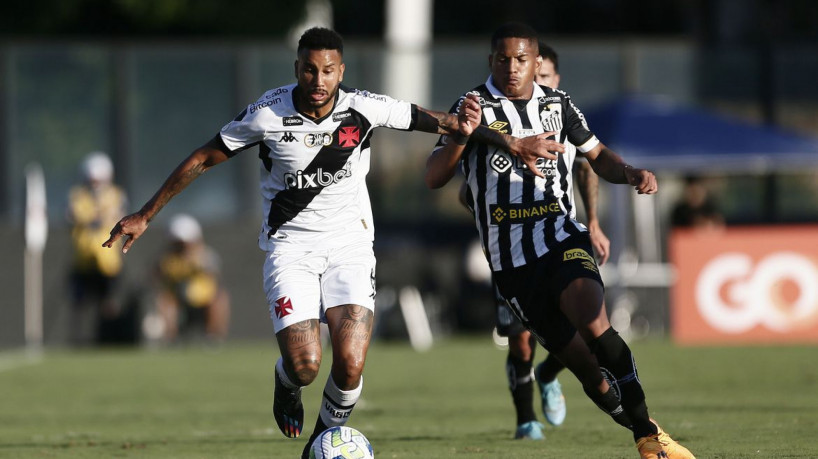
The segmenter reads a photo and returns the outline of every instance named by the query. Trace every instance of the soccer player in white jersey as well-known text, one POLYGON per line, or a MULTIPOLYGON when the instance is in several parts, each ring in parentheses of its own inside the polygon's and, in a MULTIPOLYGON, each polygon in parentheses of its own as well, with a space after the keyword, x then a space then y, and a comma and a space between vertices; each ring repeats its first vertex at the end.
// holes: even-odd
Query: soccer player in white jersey
MULTIPOLYGON (((586 228, 574 219, 575 209, 570 188, 573 152, 519 161, 499 149, 469 141, 451 142, 449 136, 443 136, 427 161, 426 182, 431 189, 441 187, 451 179, 459 163, 467 180, 477 228, 500 293, 518 317, 544 347, 559 358, 579 379, 587 395, 618 423, 631 430, 641 458, 693 458, 689 451, 674 441, 650 419, 644 394, 630 349, 609 323, 604 301, 603 286, 586 228)), ((540 66, 536 31, 523 24, 507 24, 499 28, 492 37, 489 61, 491 74, 486 82, 465 94, 451 110, 458 113, 458 138, 468 137, 479 124, 520 137, 543 134, 554 135, 558 141, 572 143, 590 162, 597 174, 612 183, 630 184, 641 194, 653 194, 659 189, 653 172, 629 166, 595 137, 568 95, 562 91, 534 84, 534 74, 540 66)))
MULTIPOLYGON (((164 205, 203 172, 248 148, 258 146, 261 163, 261 192, 264 199, 265 213, 258 244, 268 254, 263 268, 264 286, 281 356, 275 367, 274 417, 281 431, 290 439, 300 436, 303 426, 302 388, 312 383, 317 376, 322 355, 318 321, 327 322, 332 346, 332 365, 315 427, 303 453, 306 458, 310 442, 325 428, 345 424, 363 388, 362 372, 371 337, 374 313, 374 288, 373 221, 365 178, 370 166, 370 140, 374 127, 384 127, 442 134, 456 129, 457 117, 449 113, 432 112, 404 101, 341 86, 344 73, 342 38, 331 29, 315 28, 305 31, 299 42, 295 64, 296 83, 269 90, 221 129, 220 133, 185 159, 141 210, 120 220, 103 246, 109 247, 121 237, 125 239, 122 251, 127 252, 164 205)), ((475 134, 486 141, 522 156, 537 155, 563 146, 544 138, 516 139, 486 129, 475 134)))

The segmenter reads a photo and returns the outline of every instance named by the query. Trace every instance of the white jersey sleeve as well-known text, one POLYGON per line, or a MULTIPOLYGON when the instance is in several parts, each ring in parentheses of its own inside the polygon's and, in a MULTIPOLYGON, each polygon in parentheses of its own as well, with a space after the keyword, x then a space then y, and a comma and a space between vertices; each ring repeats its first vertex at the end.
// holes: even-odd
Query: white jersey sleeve
POLYGON ((373 127, 384 127, 403 130, 411 130, 413 126, 413 111, 412 104, 408 102, 395 99, 385 95, 377 94, 365 90, 349 89, 352 95, 350 106, 361 113, 372 123, 373 127))
POLYGON ((250 104, 232 121, 221 128, 220 135, 223 141, 230 151, 234 153, 259 144, 264 140, 267 127, 274 123, 275 113, 270 110, 263 110, 281 100, 281 95, 289 93, 293 89, 288 86, 267 91, 255 102, 250 104))

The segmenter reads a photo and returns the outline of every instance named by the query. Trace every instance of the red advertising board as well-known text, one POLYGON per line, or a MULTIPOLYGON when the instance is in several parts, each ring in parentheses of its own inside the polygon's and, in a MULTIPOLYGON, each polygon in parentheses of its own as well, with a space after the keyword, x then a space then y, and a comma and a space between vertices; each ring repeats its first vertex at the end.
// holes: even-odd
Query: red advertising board
POLYGON ((818 225, 803 226, 776 226, 733 228, 721 230, 675 230, 670 237, 670 260, 677 270, 677 279, 671 291, 671 326, 674 339, 680 344, 818 343, 818 225))

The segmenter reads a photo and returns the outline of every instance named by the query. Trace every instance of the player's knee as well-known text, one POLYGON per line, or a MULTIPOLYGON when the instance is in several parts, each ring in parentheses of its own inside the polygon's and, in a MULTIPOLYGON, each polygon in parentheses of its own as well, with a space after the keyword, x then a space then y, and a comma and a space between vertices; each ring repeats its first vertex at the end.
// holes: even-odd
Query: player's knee
POLYGON ((533 347, 529 338, 531 336, 529 332, 523 332, 523 333, 509 338, 509 353, 513 356, 522 361, 528 362, 532 360, 533 356, 533 347))
POLYGON ((292 364, 292 368, 293 370, 291 376, 288 371, 288 374, 293 381, 293 383, 299 386, 305 386, 311 384, 316 378, 318 374, 320 366, 320 358, 315 356, 308 358, 300 359, 292 364))
POLYGON ((363 357, 357 356, 348 356, 347 358, 343 358, 336 362, 333 362, 333 369, 332 373, 334 382, 343 390, 351 390, 358 386, 364 367, 364 361, 363 357))

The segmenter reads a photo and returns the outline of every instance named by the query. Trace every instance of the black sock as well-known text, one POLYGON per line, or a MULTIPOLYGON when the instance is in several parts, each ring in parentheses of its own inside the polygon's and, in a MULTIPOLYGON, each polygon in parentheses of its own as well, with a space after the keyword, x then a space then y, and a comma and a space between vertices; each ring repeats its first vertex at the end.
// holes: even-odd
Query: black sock
POLYGON ((506 364, 506 372, 511 393, 517 417, 517 425, 536 420, 536 416, 533 407, 533 387, 534 381, 532 373, 532 361, 525 361, 509 353, 506 364))
POLYGON ((566 366, 552 353, 549 354, 540 367, 540 371, 536 378, 542 382, 549 382, 554 380, 557 376, 559 372, 563 370, 566 366))
POLYGON ((615 391, 611 388, 604 394, 600 394, 596 388, 587 388, 582 386, 588 396, 597 406, 614 419, 614 421, 628 429, 633 430, 631 421, 624 409, 615 391))
POLYGON ((315 426, 302 452, 301 459, 309 459, 310 447, 315 439, 324 431, 328 428, 321 419, 320 415, 316 421, 315 426))
POLYGON ((628 346, 613 328, 609 328, 601 335, 591 343, 590 349, 596 356, 605 378, 617 394, 624 409, 632 423, 632 430, 636 439, 652 434, 659 433, 655 425, 650 421, 643 389, 639 380, 635 362, 628 346))

